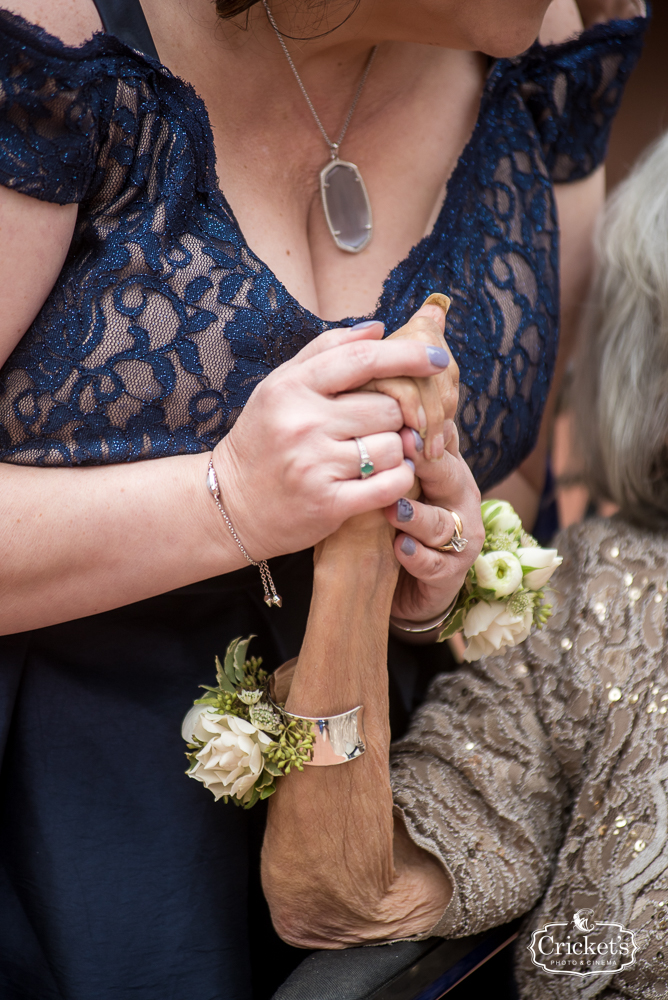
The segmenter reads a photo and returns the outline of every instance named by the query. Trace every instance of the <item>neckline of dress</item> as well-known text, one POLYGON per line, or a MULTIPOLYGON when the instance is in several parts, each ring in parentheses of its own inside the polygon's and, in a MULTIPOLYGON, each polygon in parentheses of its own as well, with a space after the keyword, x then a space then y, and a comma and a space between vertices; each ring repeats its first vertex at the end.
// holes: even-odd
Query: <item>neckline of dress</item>
POLYGON ((511 59, 499 58, 494 61, 485 79, 476 120, 470 136, 462 150, 446 183, 445 195, 433 226, 390 271, 383 282, 382 290, 374 310, 362 317, 346 317, 336 321, 324 320, 300 303, 268 265, 248 244, 234 212, 220 185, 217 172, 217 160, 208 108, 191 83, 174 73, 163 63, 130 46, 116 36, 104 31, 96 32, 80 46, 69 46, 40 26, 5 8, 0 8, 0 12, 22 33, 67 57, 74 57, 80 60, 89 58, 96 50, 116 47, 124 53, 139 59, 196 98, 192 111, 200 120, 206 144, 205 174, 207 181, 205 193, 223 208, 227 219, 233 224, 242 246, 293 306, 312 324, 326 330, 376 318, 383 313, 393 280, 400 277, 406 282, 416 273, 430 246, 440 234, 453 205, 453 192, 459 184, 467 166, 467 158, 481 130, 485 111, 498 80, 506 69, 519 66, 523 60, 540 53, 579 47, 593 40, 591 36, 605 35, 612 26, 635 27, 647 18, 641 16, 623 20, 612 20, 592 26, 573 38, 560 43, 544 46, 537 41, 524 53, 511 59))
POLYGON ((339 327, 347 327, 359 322, 379 318, 387 308, 386 300, 390 293, 390 287, 394 279, 400 276, 407 282, 418 270, 431 245, 438 237, 451 211, 453 192, 466 168, 468 155, 476 140, 484 119, 484 112, 498 78, 511 60, 497 59, 487 73, 481 95, 477 117, 470 135, 459 155, 446 183, 445 194, 432 228, 408 252, 390 271, 383 281, 381 293, 374 309, 365 315, 356 317, 347 316, 338 320, 325 320, 300 303, 264 260, 250 246, 218 179, 216 150, 208 110, 204 101, 189 82, 173 73, 162 62, 159 67, 179 84, 196 95, 201 107, 203 128, 206 135, 207 153, 206 174, 214 180, 208 193, 223 206, 226 214, 233 224, 241 244, 254 260, 271 279, 275 287, 305 318, 310 326, 319 326, 323 331, 339 327))

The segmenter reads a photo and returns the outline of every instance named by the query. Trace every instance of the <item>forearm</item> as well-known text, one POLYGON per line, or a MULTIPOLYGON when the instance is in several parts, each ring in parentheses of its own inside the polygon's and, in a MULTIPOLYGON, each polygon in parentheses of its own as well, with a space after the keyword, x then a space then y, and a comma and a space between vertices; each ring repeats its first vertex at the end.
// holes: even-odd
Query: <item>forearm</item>
POLYGON ((90 468, 38 468, 0 464, 0 629, 1 635, 86 616, 140 600, 246 565, 206 489, 207 454, 90 468))
POLYGON ((335 535, 320 546, 316 562, 314 590, 307 631, 286 706, 292 713, 312 716, 335 714, 363 704, 366 753, 354 761, 334 767, 309 767, 289 775, 271 801, 263 854, 263 883, 277 930, 287 940, 302 947, 333 947, 418 934, 433 926, 447 902, 447 883, 436 863, 399 834, 395 840, 392 795, 389 778, 389 715, 387 669, 387 625, 398 569, 392 550, 392 530, 386 522, 373 529, 377 543, 370 546, 362 531, 342 545, 335 535))

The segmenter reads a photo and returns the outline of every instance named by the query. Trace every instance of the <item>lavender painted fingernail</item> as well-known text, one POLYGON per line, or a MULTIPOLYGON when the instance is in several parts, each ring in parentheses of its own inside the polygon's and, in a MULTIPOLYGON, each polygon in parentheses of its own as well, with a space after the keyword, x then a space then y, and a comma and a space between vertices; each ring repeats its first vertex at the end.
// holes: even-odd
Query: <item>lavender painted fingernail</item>
POLYGON ((406 536, 402 541, 400 548, 402 552, 406 555, 411 556, 415 554, 416 550, 416 542, 410 536, 406 536))
POLYGON ((353 325, 351 329, 356 330, 363 330, 375 325, 385 326, 382 322, 375 320, 371 320, 365 321, 353 325))
POLYGON ((405 498, 402 498, 397 501, 397 520, 401 522, 407 522, 413 519, 414 515, 414 509, 412 504, 405 498))
POLYGON ((448 366, 450 362, 450 358, 448 352, 442 348, 434 346, 426 346, 425 350, 431 363, 435 366, 440 368, 444 368, 448 366))
POLYGON ((418 431, 412 428, 412 432, 416 449, 418 452, 422 452, 424 448, 424 442, 418 431))
POLYGON ((404 459, 404 463, 408 465, 412 472, 415 473, 415 466, 411 459, 405 458, 404 459))

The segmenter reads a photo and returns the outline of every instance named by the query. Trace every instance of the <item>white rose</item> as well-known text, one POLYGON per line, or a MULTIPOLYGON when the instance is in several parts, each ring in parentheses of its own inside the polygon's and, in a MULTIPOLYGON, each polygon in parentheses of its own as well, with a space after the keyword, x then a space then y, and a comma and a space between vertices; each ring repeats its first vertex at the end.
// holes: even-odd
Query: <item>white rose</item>
POLYGON ((510 503, 499 500, 489 500, 482 503, 481 512, 484 526, 487 534, 502 534, 507 533, 512 534, 522 529, 522 522, 510 503))
POLYGON ((533 619, 533 607, 529 608, 521 614, 510 613, 507 603, 499 601, 480 601, 469 610, 464 619, 463 633, 468 642, 464 657, 468 663, 479 659, 485 655, 493 655, 506 646, 514 646, 525 640, 531 631, 533 619))
POLYGON ((521 586, 523 576, 522 567, 519 560, 513 553, 502 550, 500 551, 492 551, 478 557, 474 564, 477 581, 480 587, 494 591, 496 597, 503 597, 512 594, 521 586))
POLYGON ((188 774, 200 781, 213 793, 216 800, 225 795, 235 796, 243 802, 248 800, 264 766, 262 748, 270 744, 272 739, 251 723, 235 716, 218 714, 206 706, 195 706, 187 713, 182 726, 182 736, 188 742, 192 742, 194 738, 206 744, 196 755, 197 763, 188 774))
POLYGON ((532 571, 524 575, 523 582, 524 586, 535 591, 540 590, 549 580, 556 569, 563 561, 556 549, 545 549, 537 547, 529 547, 527 548, 519 548, 515 553, 523 567, 531 567, 532 571))

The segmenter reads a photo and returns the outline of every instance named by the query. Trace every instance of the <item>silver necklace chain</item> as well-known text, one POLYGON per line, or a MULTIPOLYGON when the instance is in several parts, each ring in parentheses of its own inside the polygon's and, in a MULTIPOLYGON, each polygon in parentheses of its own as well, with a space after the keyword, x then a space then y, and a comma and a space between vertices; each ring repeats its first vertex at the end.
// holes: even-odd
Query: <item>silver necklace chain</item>
POLYGON ((262 0, 269 22, 274 30, 285 55, 307 104, 330 150, 332 159, 336 159, 341 145, 349 126, 376 54, 378 46, 374 46, 369 57, 361 80, 356 92, 351 106, 337 141, 333 142, 329 137, 317 113, 300 77, 295 65, 266 0, 262 0))

